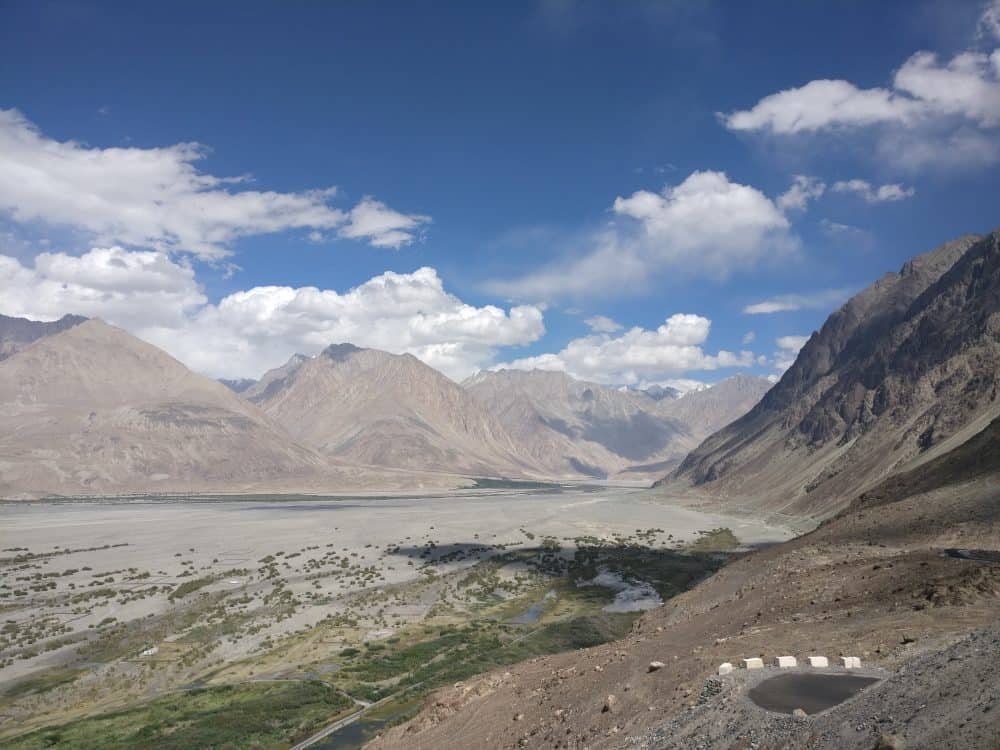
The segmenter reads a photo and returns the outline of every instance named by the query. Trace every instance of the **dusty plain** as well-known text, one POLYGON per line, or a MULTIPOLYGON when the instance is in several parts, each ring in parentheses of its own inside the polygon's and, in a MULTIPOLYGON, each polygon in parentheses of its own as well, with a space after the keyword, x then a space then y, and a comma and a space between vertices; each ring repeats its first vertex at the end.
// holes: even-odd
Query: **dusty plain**
MULTIPOLYGON (((686 590, 718 568, 739 546, 757 546, 788 539, 793 533, 784 527, 677 507, 630 487, 514 486, 482 482, 479 489, 428 497, 334 497, 280 496, 123 499, 0 503, 0 620, 0 737, 10 747, 137 746, 203 741, 220 726, 200 726, 198 716, 218 715, 218 705, 274 705, 282 720, 237 739, 249 747, 282 747, 375 702, 370 718, 316 747, 353 747, 371 730, 410 715, 429 690, 532 656, 602 643, 626 634, 639 612, 686 590), (185 716, 181 732, 162 716, 185 716)), ((233 719, 234 731, 249 731, 247 721, 233 719)))

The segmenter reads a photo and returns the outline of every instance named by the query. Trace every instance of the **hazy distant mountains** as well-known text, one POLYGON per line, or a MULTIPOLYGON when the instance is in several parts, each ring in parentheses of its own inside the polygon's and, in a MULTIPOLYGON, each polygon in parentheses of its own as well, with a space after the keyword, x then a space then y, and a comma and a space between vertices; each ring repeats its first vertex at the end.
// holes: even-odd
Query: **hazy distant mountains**
POLYGON ((581 383, 559 373, 506 371, 481 374, 461 386, 415 358, 338 343, 314 357, 299 355, 255 381, 217 382, 196 374, 159 349, 101 321, 69 316, 48 325, 10 317, 0 320, 5 357, 0 363, 0 497, 161 492, 327 491, 338 489, 440 488, 468 483, 467 477, 582 479, 611 477, 650 479, 677 464, 685 453, 716 426, 748 409, 769 387, 764 379, 740 377, 680 397, 666 389, 651 393, 581 383))
POLYGON ((755 408, 699 445, 664 484, 680 490, 692 484, 718 497, 736 497, 762 508, 827 515, 845 505, 853 496, 897 471, 908 469, 939 456, 982 430, 1000 411, 1000 232, 983 237, 971 236, 950 242, 905 264, 899 273, 889 273, 836 310, 801 350, 795 363, 755 408))
POLYGON ((479 373, 462 383, 504 425, 528 460, 548 476, 640 479, 660 474, 679 462, 704 436, 751 408, 771 385, 763 378, 740 376, 701 391, 693 391, 681 397, 672 389, 656 388, 653 392, 619 389, 578 381, 560 372, 504 370, 479 373))

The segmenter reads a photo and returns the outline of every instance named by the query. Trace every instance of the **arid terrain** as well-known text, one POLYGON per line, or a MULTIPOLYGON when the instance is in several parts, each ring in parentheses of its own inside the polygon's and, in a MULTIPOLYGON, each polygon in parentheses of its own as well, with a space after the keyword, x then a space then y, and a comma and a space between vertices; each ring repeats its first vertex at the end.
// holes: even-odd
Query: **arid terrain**
MULTIPOLYGON (((902 677, 886 682, 870 713, 851 713, 851 703, 831 710, 821 733, 810 719, 786 731, 789 718, 746 707, 741 693, 704 693, 720 663, 755 656, 855 655, 866 665, 900 675, 930 668, 939 653, 1000 619, 1000 567, 994 562, 948 556, 946 548, 999 549, 1000 539, 1000 423, 996 422, 964 447, 876 487, 835 518, 797 539, 738 559, 694 589, 645 614, 621 642, 534 660, 437 693, 415 720, 387 732, 372 748, 429 748, 451 746, 602 748, 618 746, 736 748, 823 747, 874 748, 883 731, 898 735, 903 747, 934 749, 959 730, 973 740, 970 747, 992 747, 1000 733, 1000 674, 970 664, 970 674, 982 675, 983 683, 951 670, 938 688, 920 687, 929 700, 949 699, 930 727, 921 703, 906 699, 912 685, 902 677), (856 722, 849 737, 827 731, 849 716, 856 722), (745 725, 738 720, 746 714, 755 718, 745 725), (886 714, 877 705, 900 708, 886 714), (654 660, 665 665, 652 672, 654 660)), ((976 658, 997 664, 995 635, 985 633, 976 658)))
MULTIPOLYGON (((789 538, 788 529, 714 514, 665 507, 636 490, 551 488, 543 490, 483 489, 426 498, 276 497, 8 503, 0 506, 4 539, 16 542, 2 552, 4 625, 0 649, 1 731, 9 747, 34 747, 60 734, 42 733, 14 742, 11 736, 144 703, 192 686, 261 688, 318 680, 346 704, 319 717, 300 716, 304 728, 329 723, 358 703, 386 699, 385 716, 407 715, 427 690, 533 654, 602 642, 626 633, 637 613, 683 590, 719 566, 736 544, 755 545, 789 538)), ((80 742, 88 722, 61 733, 80 742)), ((303 738, 294 728, 285 737, 303 738)))
POLYGON ((123 3, 117 0, 0 0, 0 750, 1000 750, 1000 0, 840 1, 592 0, 123 3))

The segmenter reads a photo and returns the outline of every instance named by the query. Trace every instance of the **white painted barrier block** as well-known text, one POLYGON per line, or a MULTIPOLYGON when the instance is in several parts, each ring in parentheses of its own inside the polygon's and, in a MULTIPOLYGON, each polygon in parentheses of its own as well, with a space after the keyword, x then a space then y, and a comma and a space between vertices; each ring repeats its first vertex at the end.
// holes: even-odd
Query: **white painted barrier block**
POLYGON ((796 657, 792 656, 777 656, 776 659, 776 665, 780 668, 792 668, 797 666, 797 661, 796 657))
POLYGON ((734 669, 733 664, 726 662, 721 664, 718 668, 718 675, 726 675, 732 673, 734 669))
POLYGON ((824 668, 829 667, 828 657, 823 656, 810 656, 806 658, 808 658, 809 666, 816 668, 824 668))
POLYGON ((846 669, 853 669, 861 667, 860 658, 851 656, 841 657, 842 666, 846 669))
POLYGON ((751 658, 746 658, 742 660, 744 664, 744 668, 748 670, 755 669, 762 669, 764 666, 762 659, 757 657, 751 658))

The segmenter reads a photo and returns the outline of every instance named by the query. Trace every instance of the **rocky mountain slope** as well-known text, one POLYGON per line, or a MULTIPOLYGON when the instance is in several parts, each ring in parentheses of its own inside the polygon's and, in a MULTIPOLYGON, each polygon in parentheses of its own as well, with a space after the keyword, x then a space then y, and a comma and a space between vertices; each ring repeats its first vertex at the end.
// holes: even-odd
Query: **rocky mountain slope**
POLYGON ((638 390, 623 390, 576 380, 562 372, 502 370, 481 372, 463 382, 464 387, 501 421, 523 453, 549 476, 641 479, 656 476, 679 462, 703 437, 746 412, 771 385, 766 379, 743 376, 732 377, 712 387, 677 397, 664 388, 650 393, 638 390))
POLYGON ((244 395, 286 428, 297 439, 327 456, 354 464, 405 469, 416 469, 479 476, 525 476, 537 472, 534 466, 520 456, 510 435, 496 418, 465 389, 411 355, 394 355, 382 351, 341 344, 331 346, 313 358, 295 359, 283 368, 270 373, 244 395))
POLYGON ((284 386, 288 378, 294 374, 300 366, 311 358, 302 354, 294 354, 286 363, 268 371, 259 379, 242 391, 244 397, 254 402, 259 402, 264 400, 284 386))
POLYGON ((680 493, 693 486, 714 497, 738 497, 743 506, 823 517, 842 507, 850 497, 899 470, 928 459, 966 439, 1000 412, 1000 232, 984 237, 963 237, 907 262, 898 274, 890 273, 848 301, 807 342, 793 365, 752 411, 706 439, 661 486, 680 493))
POLYGON ((257 488, 293 491, 334 486, 355 487, 374 480, 370 473, 336 465, 293 440, 281 427, 220 383, 193 373, 161 350, 95 318, 41 339, 0 363, 0 491, 0 497, 202 491, 239 491, 257 488))
POLYGON ((35 341, 46 336, 61 332, 83 322, 87 319, 81 316, 67 314, 58 320, 49 322, 29 320, 30 319, 0 315, 0 360, 5 359, 22 350, 35 341))
POLYGON ((528 748, 776 748, 781 747, 874 748, 882 732, 893 734, 906 748, 938 747, 937 738, 962 736, 971 748, 993 748, 999 726, 1000 670, 995 669, 995 624, 1000 614, 1000 565, 942 554, 948 548, 1000 550, 1000 420, 995 420, 968 442, 874 487, 816 530, 783 544, 744 555, 690 591, 643 615, 626 639, 598 647, 536 659, 447 688, 433 695, 414 719, 370 743, 371 750, 455 747, 528 748), (739 689, 705 690, 720 663, 750 656, 857 654, 866 666, 887 669, 891 677, 869 696, 802 720, 754 709, 739 689), (974 678, 956 666, 960 661, 974 671, 974 678), (942 670, 940 683, 926 670, 942 670), (665 666, 651 671, 654 660, 665 666))

